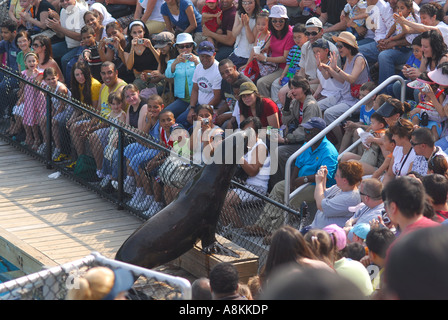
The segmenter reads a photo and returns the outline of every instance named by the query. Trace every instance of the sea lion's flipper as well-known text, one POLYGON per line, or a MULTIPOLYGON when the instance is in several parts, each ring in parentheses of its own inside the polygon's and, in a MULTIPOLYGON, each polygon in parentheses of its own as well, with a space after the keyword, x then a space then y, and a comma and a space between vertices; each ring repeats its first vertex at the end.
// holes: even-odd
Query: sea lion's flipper
POLYGON ((225 247, 217 241, 214 241, 213 243, 207 246, 202 249, 206 254, 217 254, 235 257, 235 258, 239 258, 241 256, 240 255, 230 249, 229 249, 225 247))

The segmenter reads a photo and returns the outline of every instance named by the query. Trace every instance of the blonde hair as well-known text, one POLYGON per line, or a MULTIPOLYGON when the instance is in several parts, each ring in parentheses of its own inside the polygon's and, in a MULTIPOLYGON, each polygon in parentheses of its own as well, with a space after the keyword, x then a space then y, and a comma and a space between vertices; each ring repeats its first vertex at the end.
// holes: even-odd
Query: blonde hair
POLYGON ((114 272, 110 269, 106 267, 94 267, 88 271, 84 276, 77 279, 79 285, 74 288, 70 289, 67 294, 67 300, 100 300, 104 298, 112 289, 114 284, 115 276, 114 272))

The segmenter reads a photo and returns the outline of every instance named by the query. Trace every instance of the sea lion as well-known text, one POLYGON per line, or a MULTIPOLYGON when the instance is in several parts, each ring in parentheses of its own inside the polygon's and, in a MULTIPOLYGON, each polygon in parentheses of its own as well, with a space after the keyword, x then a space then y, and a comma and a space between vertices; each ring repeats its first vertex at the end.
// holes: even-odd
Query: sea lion
POLYGON ((175 259, 188 251, 201 239, 204 252, 209 253, 219 252, 223 254, 238 255, 225 248, 216 241, 215 234, 216 228, 224 201, 233 176, 237 167, 237 162, 247 151, 248 142, 251 135, 250 131, 239 131, 224 139, 216 148, 213 162, 204 166, 192 180, 188 182, 180 192, 175 200, 144 223, 128 237, 117 252, 115 259, 135 265, 147 268, 154 268, 175 259))

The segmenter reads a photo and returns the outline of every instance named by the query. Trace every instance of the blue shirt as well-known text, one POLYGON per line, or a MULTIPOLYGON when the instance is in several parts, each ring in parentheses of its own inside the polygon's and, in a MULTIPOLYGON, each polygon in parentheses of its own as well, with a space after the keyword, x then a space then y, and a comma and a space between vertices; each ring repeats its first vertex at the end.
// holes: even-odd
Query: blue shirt
POLYGON ((370 111, 366 111, 366 105, 362 105, 361 108, 360 112, 360 116, 359 121, 364 123, 364 125, 370 125, 371 123, 370 119, 372 114, 375 112, 375 109, 372 107, 370 111))
POLYGON ((334 178, 337 169, 338 157, 338 152, 332 143, 325 137, 317 148, 317 149, 313 151, 311 146, 307 149, 301 154, 298 156, 295 162, 295 166, 299 168, 298 178, 299 177, 311 175, 315 175, 321 166, 323 165, 327 166, 328 173, 327 178, 327 187, 333 186, 336 182, 334 178))
POLYGON ((20 50, 16 45, 15 42, 10 42, 5 40, 1 40, 3 41, 0 41, 0 54, 5 53, 7 53, 7 56, 6 65, 16 71, 18 70, 17 57, 17 55, 20 50))
POLYGON ((415 68, 419 68, 421 63, 421 61, 417 59, 414 55, 413 53, 407 61, 406 64, 408 64, 410 66, 415 68))
POLYGON ((291 68, 291 70, 287 70, 290 72, 294 74, 296 71, 300 70, 299 61, 300 63, 301 57, 301 49, 298 45, 294 45, 290 50, 287 57, 286 62, 286 67, 284 68, 291 68), (290 67, 290 65, 292 61, 292 65, 290 67))
POLYGON ((202 32, 202 17, 196 8, 190 0, 180 0, 179 5, 179 15, 177 20, 173 18, 173 16, 168 8, 168 7, 165 1, 161 7, 161 13, 163 16, 167 16, 173 25, 173 30, 177 27, 183 31, 190 25, 187 14, 186 13, 186 9, 190 6, 192 6, 196 20, 197 24, 197 28, 192 33, 198 32, 202 32))

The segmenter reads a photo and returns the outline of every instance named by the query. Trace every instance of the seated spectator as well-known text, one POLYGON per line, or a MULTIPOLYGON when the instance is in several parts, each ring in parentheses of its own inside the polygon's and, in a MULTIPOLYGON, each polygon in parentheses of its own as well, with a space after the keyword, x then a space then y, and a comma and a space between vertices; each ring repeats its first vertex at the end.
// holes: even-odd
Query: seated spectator
POLYGON ((171 89, 166 85, 173 82, 165 76, 165 72, 169 61, 177 57, 177 51, 173 46, 175 39, 173 33, 165 31, 153 36, 152 40, 155 49, 159 50, 160 55, 159 60, 160 60, 159 64, 158 69, 152 72, 149 77, 150 81, 157 84, 157 92, 161 95, 171 89))
POLYGON ((391 161, 392 165, 389 166, 389 169, 386 173, 383 179, 384 186, 397 177, 406 175, 410 170, 412 163, 416 156, 415 150, 410 142, 412 133, 414 131, 414 127, 412 123, 408 120, 401 118, 389 129, 396 144, 391 161))
MULTIPOLYGON (((335 56, 331 56, 329 65, 321 64, 327 74, 323 76, 326 78, 331 77, 343 83, 344 87, 337 96, 327 98, 323 100, 319 101, 319 106, 324 114, 324 119, 328 125, 336 120, 340 116, 357 102, 359 97, 359 92, 361 85, 369 81, 369 74, 367 62, 365 58, 359 51, 357 41, 353 34, 344 31, 337 37, 332 38, 337 44, 340 56, 346 59, 343 69, 339 68, 337 64, 337 60, 335 56)), ((341 143, 342 139, 342 131, 340 126, 336 126, 333 131, 338 141, 338 147, 341 143)))
POLYGON ((176 58, 169 60, 165 71, 165 76, 169 79, 174 79, 174 93, 175 101, 166 107, 166 109, 171 111, 174 115, 177 118, 189 108, 193 85, 193 77, 196 66, 200 63, 199 58, 194 51, 196 44, 190 34, 186 33, 181 33, 177 35, 174 46, 178 52, 176 58))
POLYGON ((358 259, 353 259, 359 261, 360 261, 362 257, 364 257, 366 253, 365 248, 364 250, 365 240, 367 235, 370 230, 370 224, 368 223, 358 223, 352 228, 351 228, 347 235, 347 242, 350 244, 361 244, 364 251, 360 258, 358 259))
POLYGON ((439 223, 429 219, 424 216, 423 213, 426 195, 424 187, 420 180, 406 176, 402 176, 391 181, 383 188, 383 199, 386 211, 392 223, 400 228, 400 233, 399 238, 403 237, 407 234, 414 232, 418 229, 423 228, 439 226, 439 223))
POLYGON ((351 217, 351 213, 348 207, 357 205, 362 201, 359 193, 358 186, 362 179, 363 172, 361 163, 355 161, 339 162, 335 176, 336 184, 326 189, 328 171, 326 167, 322 167, 317 171, 315 179, 316 183, 314 195, 318 211, 316 213, 313 221, 310 226, 312 228, 322 228, 330 224, 335 224, 343 228, 347 220, 351 217))
POLYGON ((33 42, 32 47, 34 52, 38 55, 39 59, 39 69, 44 70, 49 67, 53 68, 57 71, 59 80, 62 82, 66 82, 64 76, 58 64, 53 57, 52 46, 50 38, 44 35, 38 35, 33 38, 33 42))
MULTIPOLYGON (((371 116, 385 101, 386 95, 374 95, 364 104, 361 106, 360 110, 359 121, 355 122, 350 120, 347 120, 344 127, 345 132, 344 133, 339 151, 341 153, 345 150, 360 138, 356 129, 360 128, 364 130, 368 130, 371 123, 371 116)), ((361 99, 365 97, 374 90, 376 86, 374 82, 370 81, 360 86, 360 94, 359 98, 361 99)), ((354 153, 361 155, 363 151, 362 146, 358 146, 357 150, 355 149, 354 153)))
MULTIPOLYGON (((76 62, 72 69, 71 86, 72 98, 93 108, 93 110, 98 110, 99 97, 102 84, 100 82, 91 76, 90 68, 83 62, 76 62)), ((71 158, 73 159, 72 163, 67 166, 69 168, 75 168, 76 160, 79 155, 85 154, 85 142, 88 136, 84 134, 90 122, 90 116, 77 109, 75 109, 71 117, 67 120, 66 127, 70 133, 71 141, 73 145, 71 158)))
POLYGON ((383 136, 383 137, 381 145, 381 150, 384 160, 380 167, 372 174, 372 178, 378 179, 382 181, 384 173, 388 171, 391 164, 392 156, 393 156, 393 152, 396 146, 396 144, 393 138, 393 136, 389 129, 388 128, 383 136))
POLYGON ((11 0, 9 6, 8 15, 10 20, 14 21, 17 25, 18 27, 18 31, 20 31, 20 29, 26 29, 26 26, 20 15, 20 13, 24 11, 26 7, 28 1, 26 0, 11 0))
POLYGON ((378 218, 378 216, 382 216, 382 213, 384 209, 384 204, 381 196, 382 188, 382 184, 379 180, 372 178, 366 178, 361 181, 359 188, 360 197, 362 202, 361 204, 355 207, 350 207, 349 211, 354 212, 353 216, 350 217, 345 223, 344 230, 348 233, 356 224, 361 223, 367 223, 378 218))
POLYGON ((371 116, 371 123, 368 132, 369 136, 362 141, 364 149, 361 156, 350 152, 346 152, 341 158, 342 161, 357 160, 361 163, 363 167, 364 175, 369 175, 374 173, 382 164, 384 160, 384 156, 382 151, 383 137, 386 131, 387 124, 383 117, 375 112, 371 116))
POLYGON ((283 134, 284 138, 280 137, 278 138, 279 145, 277 151, 278 160, 277 158, 278 167, 277 172, 271 176, 270 183, 272 186, 284 179, 286 162, 290 156, 300 148, 305 140, 305 129, 302 124, 307 123, 311 118, 316 117, 322 118, 322 113, 315 99, 313 98, 310 85, 307 79, 301 76, 295 75, 288 83, 289 91, 292 101, 284 106, 282 110, 282 122, 286 127, 283 134))
MULTIPOLYGON (((288 24, 289 19, 286 13, 286 8, 282 5, 276 5, 271 8, 271 11, 269 17, 269 29, 271 33, 271 37, 269 41, 269 47, 267 45, 260 54, 255 54, 254 57, 259 61, 274 63, 278 65, 277 69, 269 74, 260 78, 257 82, 257 87, 258 85, 261 94, 265 96, 270 96, 272 83, 281 76, 286 66, 286 60, 291 49, 295 45, 293 37, 293 27, 288 24), (265 56, 262 52, 270 52, 270 54, 265 56)), ((274 97, 272 98, 275 100, 278 98, 274 97)))
POLYGON ((155 85, 142 79, 146 79, 142 74, 147 74, 157 70, 160 59, 160 55, 158 51, 156 51, 151 42, 149 31, 144 23, 139 20, 135 20, 128 26, 128 38, 132 39, 124 50, 124 55, 126 62, 127 69, 134 72, 135 79, 133 83, 137 86, 144 98, 148 98, 150 95, 158 93, 157 92, 155 85))
MULTIPOLYGON (((205 26, 212 32, 218 33, 222 33, 221 24, 222 14, 222 10, 219 8, 217 0, 206 0, 206 2, 202 9, 201 13, 203 21, 204 26, 205 26)), ((204 37, 199 41, 205 40, 213 43, 216 48, 217 44, 212 37, 204 37)))
POLYGON ((70 73, 66 73, 65 67, 74 56, 75 56, 80 45, 81 37, 80 31, 85 24, 85 20, 82 18, 87 10, 87 8, 79 2, 75 0, 69 0, 68 3, 63 2, 64 6, 70 6, 70 9, 64 8, 60 11, 60 15, 52 10, 47 23, 48 27, 52 29, 60 39, 64 40, 54 44, 52 49, 54 57, 61 65, 65 79, 70 79, 70 73))
POLYGON ((212 297, 210 289, 210 283, 208 278, 202 277, 193 281, 191 286, 192 294, 192 300, 212 300, 212 297))
POLYGON ((222 24, 221 22, 222 35, 211 31, 205 26, 203 26, 202 36, 206 37, 210 37, 214 39, 217 43, 217 51, 216 60, 220 61, 228 57, 233 51, 234 44, 235 42, 235 38, 232 32, 233 27, 236 13, 237 9, 233 0, 221 0, 220 4, 222 12, 222 24))
POLYGON ((441 223, 448 218, 448 206, 447 202, 448 186, 448 181, 446 176, 439 174, 428 174, 422 178, 422 182, 425 188, 425 192, 430 198, 431 203, 433 207, 437 217, 437 221, 441 223))
POLYGON ((323 35, 326 40, 331 41, 333 36, 336 36, 347 27, 344 19, 340 19, 343 14, 342 12, 347 2, 346 0, 335 0, 337 1, 329 0, 321 0, 321 14, 318 19, 321 20, 322 24, 323 31, 323 35))
POLYGON ((390 128, 390 127, 394 126, 401 117, 405 118, 411 109, 410 103, 405 102, 401 102, 400 100, 390 97, 386 101, 376 112, 382 116, 390 128))
MULTIPOLYGON (((262 126, 260 120, 256 117, 249 117, 241 123, 241 130, 254 130, 253 134, 255 135, 254 144, 250 146, 250 150, 243 158, 243 162, 238 169, 243 171, 242 176, 247 177, 244 182, 244 185, 260 194, 266 195, 268 188, 268 184, 270 176, 270 155, 267 146, 258 136, 262 126)), ((239 188, 233 188, 228 191, 223 207, 224 211, 221 217, 221 221, 226 225, 231 223, 233 227, 240 228, 244 225, 235 208, 242 203, 246 203, 257 199, 255 196, 239 188)))
POLYGON ((263 128, 270 126, 273 128, 280 128, 281 122, 281 116, 277 106, 270 98, 265 97, 261 96, 256 85, 251 82, 244 82, 240 87, 239 101, 240 112, 240 116, 241 122, 245 119, 251 116, 256 116, 260 119, 263 128))
POLYGON ((434 145, 435 141, 434 136, 431 131, 427 128, 418 128, 413 131, 410 142, 413 147, 415 151, 416 156, 410 167, 410 171, 414 171, 424 176, 428 174, 428 164, 435 156, 440 155, 444 156, 448 161, 448 155, 439 147, 434 145))
MULTIPOLYGON (((42 32, 48 29, 47 22, 48 18, 50 18, 50 9, 55 13, 55 8, 46 0, 30 0, 27 4, 26 9, 20 13, 21 18, 26 24, 26 28, 29 33, 33 36, 42 32), (27 10, 28 8, 33 10, 27 10)), ((52 37, 55 33, 52 31, 45 34, 52 37)))
POLYGON ((134 20, 141 20, 145 24, 147 29, 151 31, 152 34, 156 34, 161 32, 165 30, 166 28, 165 22, 163 16, 161 12, 161 8, 164 1, 162 0, 138 0, 137 3, 134 14, 134 20))
POLYGON ((103 31, 102 38, 107 37, 106 30, 106 26, 110 23, 118 21, 108 12, 108 11, 104 5, 98 2, 94 2, 90 7, 90 11, 98 12, 99 16, 99 20, 101 24, 104 28, 103 31))
POLYGON ((366 24, 366 17, 368 16, 366 13, 367 3, 363 0, 353 0, 348 2, 345 6, 343 12, 345 22, 347 26, 346 32, 347 31, 355 35, 357 41, 364 39, 364 35, 365 35, 367 31, 366 24))
MULTIPOLYGON (((318 19, 313 17, 308 20, 305 26, 306 30, 305 34, 308 38, 308 42, 303 45, 301 49, 301 59, 299 65, 300 66, 299 75, 304 76, 310 81, 311 89, 314 94, 319 84, 319 80, 317 77, 317 65, 315 56, 312 48, 312 44, 322 37, 324 33, 323 28, 322 21, 318 19)), ((328 42, 330 51, 338 57, 338 51, 336 47, 333 42, 330 41, 328 42)), ((340 61, 337 63, 340 64, 340 61)))
POLYGON ((202 17, 200 13, 190 0, 182 0, 178 1, 172 0, 168 0, 163 3, 161 7, 161 12, 166 26, 166 30, 176 35, 180 33, 188 33, 193 35, 198 32, 202 32, 202 17))
MULTIPOLYGON (((302 185, 306 185, 300 192, 290 199, 290 206, 297 209, 302 205, 303 201, 310 203, 314 202, 315 179, 318 169, 323 166, 327 168, 327 172, 326 186, 330 187, 335 183, 334 176, 336 171, 338 154, 332 143, 325 137, 323 137, 297 157, 294 168, 291 173, 290 188, 291 192, 302 185)), ((280 227, 284 222, 284 215, 282 211, 274 207, 270 204, 266 204, 260 216, 254 225, 245 227, 246 233, 259 236, 266 236, 280 227)), ((305 130, 305 142, 309 141, 321 132, 325 128, 325 124, 322 118, 313 117, 306 123, 302 124, 305 130)), ((269 195, 270 198, 281 203, 284 203, 285 179, 275 184, 269 195)))

